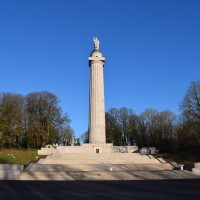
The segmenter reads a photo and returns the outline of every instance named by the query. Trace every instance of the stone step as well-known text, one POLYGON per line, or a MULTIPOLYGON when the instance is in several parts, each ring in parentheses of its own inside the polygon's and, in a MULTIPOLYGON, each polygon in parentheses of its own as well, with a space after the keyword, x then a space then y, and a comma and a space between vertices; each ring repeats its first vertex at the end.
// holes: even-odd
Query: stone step
POLYGON ((161 163, 156 159, 151 159, 147 156, 146 155, 142 156, 141 154, 134 154, 136 153, 130 154, 123 153, 115 154, 95 154, 91 155, 85 154, 67 154, 57 153, 46 157, 48 158, 44 159, 40 159, 39 163, 44 164, 123 164, 146 163, 161 163))
POLYGON ((174 168, 169 164, 133 164, 135 165, 125 164, 112 165, 106 164, 90 164, 92 165, 86 164, 80 164, 76 165, 66 164, 42 164, 31 163, 25 170, 26 171, 35 171, 40 172, 45 171, 43 172, 58 171, 66 172, 77 171, 97 171, 101 172, 106 171, 122 171, 147 170, 151 171, 152 170, 171 170, 174 168))
POLYGON ((200 177, 195 175, 190 172, 185 171, 161 170, 150 171, 148 170, 134 170, 136 171, 132 171, 116 172, 115 171, 109 172, 111 171, 103 172, 32 172, 30 171, 24 172, 19 176, 17 180, 56 180, 56 181, 60 180, 67 181, 78 181, 99 180, 147 180, 178 179, 185 179, 198 178, 200 177))
POLYGON ((84 153, 80 154, 66 153, 61 153, 57 152, 57 153, 52 154, 54 155, 48 155, 51 156, 55 156, 59 155, 60 158, 60 156, 63 157, 85 157, 85 156, 89 157, 87 156, 92 157, 136 157, 134 156, 141 157, 147 157, 149 156, 138 154, 140 153, 133 153, 127 154, 129 153, 112 153, 102 154, 104 153, 98 154, 88 154, 84 153))
POLYGON ((51 158, 47 158, 46 160, 51 159, 58 160, 56 159, 61 159, 76 160, 111 160, 109 159, 116 160, 150 160, 148 161, 153 160, 147 157, 142 158, 140 157, 86 157, 88 156, 84 157, 76 157, 78 158, 74 157, 76 158, 66 157, 60 157, 62 158, 56 157, 55 156, 51 158))
POLYGON ((51 159, 41 159, 39 163, 48 164, 131 164, 142 163, 146 164, 161 163, 156 159, 112 159, 114 158, 106 159, 86 159, 88 158, 82 159, 66 159, 68 158, 58 159, 53 158, 51 159))
POLYGON ((109 156, 91 156, 87 155, 77 156, 64 155, 66 156, 60 155, 62 156, 55 154, 57 155, 47 156, 46 160, 47 159, 66 159, 64 158, 71 159, 86 159, 84 158, 92 160, 93 159, 149 159, 147 160, 151 159, 147 156, 139 156, 135 155, 131 156, 123 155, 125 156, 119 155, 121 156, 111 156, 113 155, 109 156))
POLYGON ((166 163, 166 161, 162 158, 158 158, 156 159, 162 163, 166 163))
POLYGON ((23 165, 11 164, 0 164, 0 180, 12 180, 13 178, 14 177, 19 175, 22 171, 24 167, 23 165))
POLYGON ((65 155, 71 156, 69 155, 80 156, 88 155, 93 156, 100 156, 98 157, 103 156, 101 157, 106 156, 111 156, 109 155, 116 156, 132 156, 130 155, 135 156, 133 155, 138 156, 144 156, 139 153, 95 153, 91 154, 85 153, 80 154, 68 153, 61 153, 57 152, 53 155, 58 154, 66 156, 65 155))
POLYGON ((158 160, 154 159, 121 159, 93 159, 95 160, 87 159, 74 160, 72 159, 44 159, 38 163, 49 164, 131 164, 142 163, 146 164, 160 163, 158 160))
POLYGON ((13 164, 0 164, 0 170, 23 170, 24 166, 23 165, 13 164))
POLYGON ((92 162, 99 163, 103 162, 102 163, 106 162, 113 163, 113 162, 117 164, 116 162, 120 162, 119 165, 121 162, 128 163, 139 163, 137 162, 146 163, 160 163, 157 159, 141 158, 100 158, 92 159, 87 157, 83 159, 79 158, 80 159, 70 159, 66 157, 64 158, 53 158, 53 157, 50 159, 44 159, 45 162, 54 162, 51 164, 58 162, 74 163, 85 163, 89 162, 94 163, 92 162))
POLYGON ((15 169, 17 170, 0 170, 0 180, 13 180, 13 176, 14 177, 19 175, 23 172, 20 170, 15 169))

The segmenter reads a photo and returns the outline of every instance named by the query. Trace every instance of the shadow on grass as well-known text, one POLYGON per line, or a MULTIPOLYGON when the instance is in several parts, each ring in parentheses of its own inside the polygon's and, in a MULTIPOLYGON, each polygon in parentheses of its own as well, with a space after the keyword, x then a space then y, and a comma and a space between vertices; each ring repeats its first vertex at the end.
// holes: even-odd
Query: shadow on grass
POLYGON ((193 149, 189 150, 184 150, 175 152, 163 153, 155 155, 155 157, 161 157, 167 161, 168 162, 174 161, 180 164, 188 165, 188 166, 193 164, 194 163, 200 162, 200 153, 199 155, 200 150, 198 149, 193 149))

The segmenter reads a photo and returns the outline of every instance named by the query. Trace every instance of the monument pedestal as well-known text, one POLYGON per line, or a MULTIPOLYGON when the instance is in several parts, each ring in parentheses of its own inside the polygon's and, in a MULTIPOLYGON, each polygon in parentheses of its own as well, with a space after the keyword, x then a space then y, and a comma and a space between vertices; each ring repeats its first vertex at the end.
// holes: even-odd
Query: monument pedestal
POLYGON ((138 148, 137 146, 113 146, 113 144, 112 143, 98 144, 99 143, 95 144, 87 143, 89 144, 84 144, 81 146, 58 146, 55 148, 41 148, 41 150, 38 150, 38 155, 50 155, 57 152, 64 153, 69 153, 92 154, 98 154, 98 153, 102 154, 102 153, 104 154, 109 153, 107 154, 116 153, 132 153, 139 149, 138 148))

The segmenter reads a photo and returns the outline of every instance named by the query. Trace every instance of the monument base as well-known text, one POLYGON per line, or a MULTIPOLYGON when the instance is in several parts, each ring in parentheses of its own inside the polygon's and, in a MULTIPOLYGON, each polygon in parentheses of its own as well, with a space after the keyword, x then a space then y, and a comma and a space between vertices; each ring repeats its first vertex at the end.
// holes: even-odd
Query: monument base
POLYGON ((84 144, 81 146, 58 146, 55 148, 41 148, 41 150, 38 150, 38 155, 50 155, 57 152, 64 153, 89 153, 87 154, 94 153, 132 153, 139 149, 138 148, 137 146, 113 146, 113 144, 112 143, 100 144, 93 144, 87 143, 89 144, 84 144))

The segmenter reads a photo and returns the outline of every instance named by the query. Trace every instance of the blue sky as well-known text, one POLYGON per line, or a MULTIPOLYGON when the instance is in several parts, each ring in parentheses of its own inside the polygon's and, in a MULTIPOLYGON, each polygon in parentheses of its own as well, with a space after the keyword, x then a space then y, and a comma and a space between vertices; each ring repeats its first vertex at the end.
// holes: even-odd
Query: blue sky
POLYGON ((72 126, 77 137, 88 129, 89 74, 88 57, 93 49, 92 37, 97 36, 100 40, 100 48, 106 58, 106 62, 104 70, 106 110, 112 107, 125 107, 132 108, 138 115, 147 108, 154 108, 159 111, 167 109, 179 114, 179 106, 191 81, 200 79, 200 1, 196 0, 166 0, 103 0, 99 1, 81 0, 8 0, 0 0, 0 92, 13 92, 25 95, 31 92, 40 91, 50 91, 58 96, 63 111, 68 113, 72 121, 72 126))

